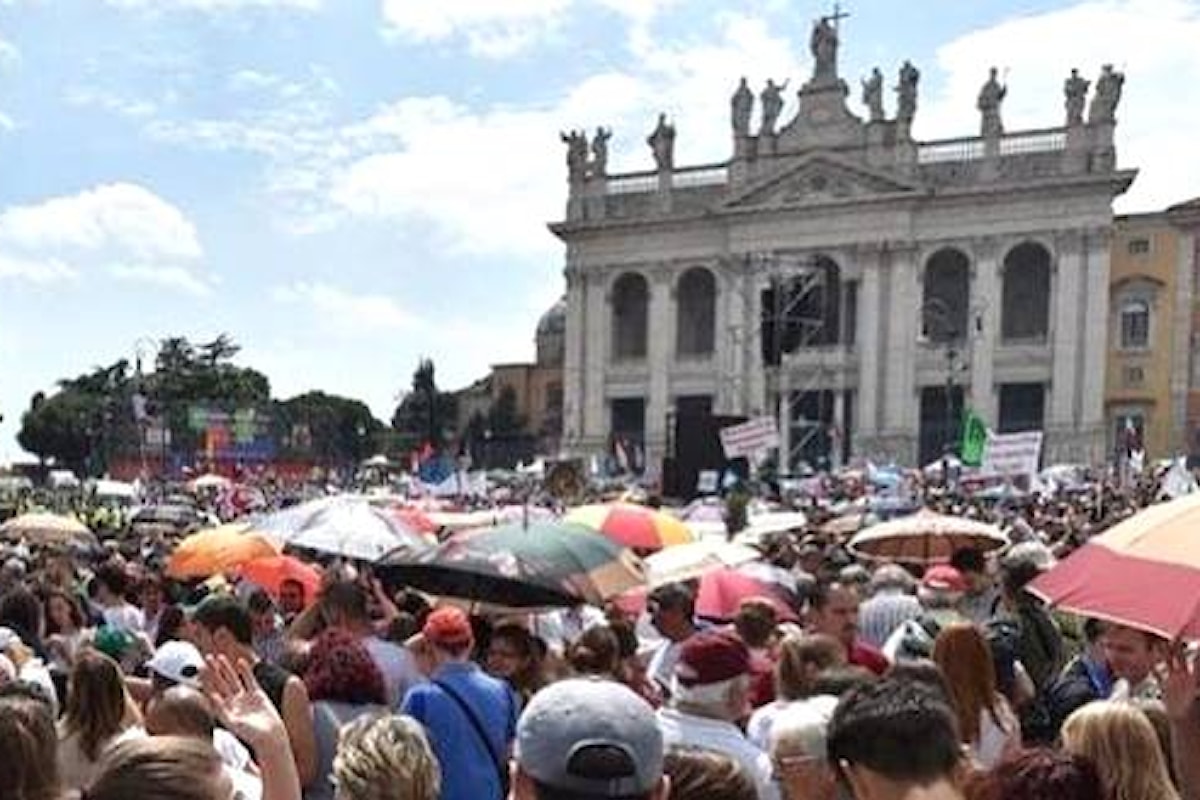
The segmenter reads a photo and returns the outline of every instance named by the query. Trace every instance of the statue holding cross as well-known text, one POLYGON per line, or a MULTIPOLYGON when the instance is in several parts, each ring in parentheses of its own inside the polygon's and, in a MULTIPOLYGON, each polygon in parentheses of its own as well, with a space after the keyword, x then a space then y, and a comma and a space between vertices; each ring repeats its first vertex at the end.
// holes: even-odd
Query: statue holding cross
POLYGON ((837 51, 839 43, 838 21, 849 16, 835 3, 832 14, 822 17, 814 23, 810 41, 810 50, 814 59, 813 83, 819 84, 836 82, 838 78, 837 71, 837 51))

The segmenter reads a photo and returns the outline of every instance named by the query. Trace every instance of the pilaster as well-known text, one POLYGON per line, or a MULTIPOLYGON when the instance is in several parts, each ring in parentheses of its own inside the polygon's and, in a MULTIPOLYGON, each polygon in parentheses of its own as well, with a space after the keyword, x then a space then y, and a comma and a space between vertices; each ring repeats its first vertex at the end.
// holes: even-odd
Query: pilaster
POLYGON ((668 265, 659 264, 650 271, 650 293, 648 313, 648 366, 649 388, 646 409, 646 464, 657 464, 663 456, 667 437, 667 414, 670 403, 669 390, 669 370, 674 344, 675 310, 673 294, 673 273, 668 265))
POLYGON ((995 237, 982 237, 973 243, 974 260, 970 296, 970 307, 972 318, 967 321, 971 337, 971 374, 970 401, 972 409, 992 428, 998 427, 998 414, 994 359, 999 333, 1001 306, 1000 275, 1000 243, 995 237))
POLYGON ((885 326, 886 338, 882 349, 885 356, 884 441, 890 455, 901 463, 912 461, 914 445, 919 422, 915 388, 916 345, 919 302, 915 245, 908 243, 896 243, 888 246, 886 254, 888 283, 885 326))
MULTIPOLYGON (((1052 284, 1054 294, 1052 298, 1053 352, 1053 375, 1049 399, 1049 425, 1054 428, 1067 430, 1075 428, 1080 417, 1082 398, 1079 383, 1081 336, 1087 336, 1081 322, 1086 287, 1083 274, 1083 235, 1078 231, 1067 231, 1057 237, 1057 255, 1052 284)), ((1108 340, 1105 334, 1105 349, 1108 340)))

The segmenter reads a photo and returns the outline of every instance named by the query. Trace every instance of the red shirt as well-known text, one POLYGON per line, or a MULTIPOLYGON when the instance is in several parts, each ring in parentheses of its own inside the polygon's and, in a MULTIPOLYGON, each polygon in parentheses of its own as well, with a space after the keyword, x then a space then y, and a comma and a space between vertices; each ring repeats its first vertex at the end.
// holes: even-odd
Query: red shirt
POLYGON ((850 665, 866 668, 876 675, 881 676, 889 669, 890 663, 880 650, 867 643, 857 639, 848 649, 847 658, 850 665))

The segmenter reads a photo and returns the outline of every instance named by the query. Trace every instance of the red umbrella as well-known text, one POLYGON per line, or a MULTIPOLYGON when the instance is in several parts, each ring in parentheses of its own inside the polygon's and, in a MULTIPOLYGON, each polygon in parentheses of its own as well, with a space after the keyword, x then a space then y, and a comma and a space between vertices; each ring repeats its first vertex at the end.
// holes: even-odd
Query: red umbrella
POLYGON ((730 620, 735 616, 742 602, 749 598, 766 599, 774 605, 779 616, 783 620, 798 621, 798 615, 785 599, 779 586, 732 568, 721 568, 707 573, 701 578, 696 603, 696 614, 702 617, 719 620, 730 620))
POLYGON ((413 507, 394 506, 389 509, 390 514, 407 527, 422 534, 435 534, 440 530, 441 526, 420 509, 413 507))
POLYGON ((290 555, 282 555, 257 559, 243 564, 238 570, 238 574, 243 578, 261 587, 278 601, 282 582, 290 580, 301 583, 305 588, 306 605, 314 601, 321 587, 321 573, 314 567, 290 555))

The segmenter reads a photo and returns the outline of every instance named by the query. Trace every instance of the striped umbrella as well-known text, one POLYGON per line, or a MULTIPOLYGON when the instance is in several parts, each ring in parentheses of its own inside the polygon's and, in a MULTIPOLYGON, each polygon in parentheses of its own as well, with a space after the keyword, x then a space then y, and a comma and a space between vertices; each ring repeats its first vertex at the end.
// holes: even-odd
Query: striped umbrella
POLYGON ((1007 538, 994 526, 965 518, 943 515, 926 510, 873 526, 855 535, 849 544, 849 549, 856 554, 868 558, 914 564, 926 564, 949 560, 956 549, 969 548, 989 552, 1004 548, 1008 543, 1007 538))
POLYGON ((430 594, 513 608, 572 606, 582 603, 597 604, 645 583, 647 577, 642 563, 631 551, 588 529, 569 523, 557 523, 514 524, 458 534, 429 552, 414 556, 401 552, 385 558, 376 566, 379 573, 430 594))
POLYGON ((87 526, 72 517, 52 513, 32 512, 13 517, 0 525, 0 537, 12 541, 26 540, 32 544, 59 545, 74 543, 89 545, 96 545, 96 539, 87 526))
POLYGON ((1200 640, 1200 536, 1200 494, 1192 494, 1173 501, 1149 507, 1098 536, 1032 582, 1030 590, 1061 609, 1149 631, 1169 639, 1200 640))
POLYGON ((581 506, 570 511, 564 519, 599 532, 620 545, 643 551, 655 552, 669 546, 693 542, 696 538, 686 524, 671 515, 640 505, 624 503, 614 503, 581 506))

